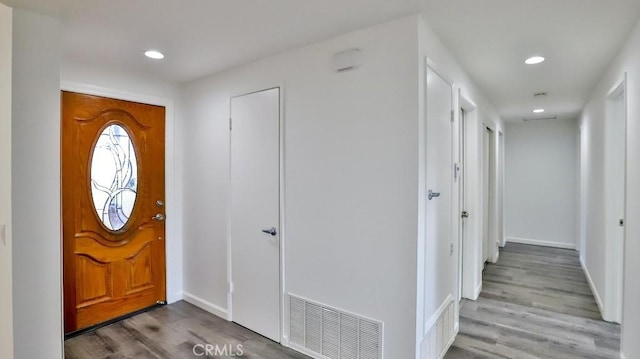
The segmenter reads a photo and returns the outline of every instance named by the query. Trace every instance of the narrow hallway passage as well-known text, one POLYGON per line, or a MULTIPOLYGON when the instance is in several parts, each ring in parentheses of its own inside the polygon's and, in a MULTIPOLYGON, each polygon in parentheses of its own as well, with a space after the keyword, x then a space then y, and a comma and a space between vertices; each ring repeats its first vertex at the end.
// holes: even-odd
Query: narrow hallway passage
POLYGON ((576 251, 510 243, 500 250, 500 258, 497 264, 489 264, 485 270, 482 293, 477 301, 462 301, 460 317, 460 333, 445 358, 619 358, 620 336, 620 326, 603 321, 583 271, 576 251))

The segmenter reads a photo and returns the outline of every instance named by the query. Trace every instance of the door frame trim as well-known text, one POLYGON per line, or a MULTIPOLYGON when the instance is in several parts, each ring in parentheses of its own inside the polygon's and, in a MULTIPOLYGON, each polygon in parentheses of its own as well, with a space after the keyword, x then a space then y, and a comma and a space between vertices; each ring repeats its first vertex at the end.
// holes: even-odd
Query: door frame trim
MULTIPOLYGON (((601 310, 603 319, 610 322, 621 323, 623 318, 624 295, 625 259, 625 251, 627 239, 627 217, 626 208, 628 200, 627 186, 628 158, 628 129, 629 125, 628 106, 628 74, 625 72, 622 78, 618 80, 606 94, 604 107, 605 113, 605 125, 604 129, 605 145, 605 161, 607 161, 612 144, 611 120, 617 120, 612 117, 611 110, 612 102, 616 101, 617 97, 622 96, 623 115, 624 135, 623 181, 624 181, 622 211, 624 223, 621 244, 616 245, 615 240, 617 226, 611 221, 618 218, 610 210, 614 200, 610 195, 611 183, 605 178, 605 231, 606 235, 605 268, 605 283, 604 294, 600 297, 604 299, 601 310)), ((609 166, 605 164, 605 171, 609 166)))
POLYGON ((479 230, 478 216, 481 212, 478 203, 478 191, 480 184, 477 178, 477 173, 480 168, 480 163, 478 155, 472 156, 472 152, 477 153, 477 151, 471 151, 478 142, 472 141, 475 127, 478 122, 479 113, 477 104, 464 94, 462 88, 458 88, 458 96, 459 108, 465 111, 465 119, 460 119, 459 124, 464 132, 464 136, 460 140, 460 158, 464 157, 462 175, 465 185, 460 194, 460 204, 464 203, 464 209, 461 205, 461 210, 465 210, 471 213, 470 217, 466 219, 466 225, 462 225, 464 219, 460 221, 460 230, 463 244, 458 258, 462 263, 462 271, 458 277, 461 282, 462 293, 461 298, 476 300, 479 294, 478 287, 482 285, 481 270, 481 240, 478 236, 479 230))
MULTIPOLYGON (((286 228, 285 225, 285 121, 284 84, 281 83, 276 85, 263 87, 255 86, 261 89, 250 91, 252 90, 242 92, 236 95, 229 96, 229 117, 231 120, 232 112, 232 99, 271 90, 278 89, 279 93, 279 204, 279 233, 280 237, 279 246, 279 297, 280 308, 279 325, 280 344, 287 347, 289 346, 288 338, 285 333, 286 315, 287 312, 285 298, 286 298, 285 263, 286 228)), ((231 230, 229 230, 231 226, 231 190, 228 191, 227 212, 227 316, 228 321, 233 321, 233 295, 231 291, 232 273, 231 230)), ((231 131, 229 131, 229 183, 231 186, 231 131)))
MULTIPOLYGON (((182 213, 182 203, 178 200, 182 185, 182 179, 176 174, 181 172, 177 161, 176 138, 175 104, 173 99, 129 92, 82 83, 66 81, 60 81, 60 91, 66 91, 152 105, 165 107, 165 203, 170 204, 166 207, 165 238, 165 270, 166 297, 167 303, 172 303, 182 299, 183 286, 182 279, 183 269, 182 248, 183 238, 181 230, 183 222, 182 213)), ((60 284, 62 289, 63 283, 63 275, 61 275, 60 284)), ((62 293, 62 303, 64 303, 64 294, 62 293)), ((62 258, 62 245, 60 254, 62 258)))

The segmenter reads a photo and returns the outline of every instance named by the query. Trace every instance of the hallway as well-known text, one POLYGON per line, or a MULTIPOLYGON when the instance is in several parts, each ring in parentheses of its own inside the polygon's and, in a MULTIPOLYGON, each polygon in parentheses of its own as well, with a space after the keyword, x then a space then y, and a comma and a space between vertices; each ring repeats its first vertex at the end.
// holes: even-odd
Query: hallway
POLYGON ((572 250, 508 243, 501 251, 498 263, 488 265, 484 273, 483 290, 477 302, 463 300, 460 316, 460 333, 445 358, 619 358, 620 336, 620 326, 601 321, 599 311, 579 262, 578 252, 572 250))

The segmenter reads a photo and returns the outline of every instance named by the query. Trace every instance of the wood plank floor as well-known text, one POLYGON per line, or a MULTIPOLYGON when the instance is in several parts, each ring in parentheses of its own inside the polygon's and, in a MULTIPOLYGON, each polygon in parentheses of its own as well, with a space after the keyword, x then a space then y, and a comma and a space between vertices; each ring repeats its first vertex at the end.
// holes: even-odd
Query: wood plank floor
POLYGON ((501 251, 498 263, 488 265, 484 272, 483 290, 478 301, 463 301, 461 309, 460 332, 448 354, 446 359, 465 358, 542 358, 546 359, 561 358, 619 358, 620 326, 603 321, 580 264, 577 251, 508 243, 501 251))
MULTIPOLYGON (((66 340, 64 345, 65 359, 118 359, 125 358, 140 359, 153 358, 172 359, 206 357, 194 355, 193 349, 195 344, 217 344, 221 351, 226 344, 228 355, 218 355, 212 357, 221 358, 282 359, 308 359, 308 357, 278 344, 236 324, 224 320, 183 301, 181 301, 130 318, 85 334, 66 340), (242 344, 243 355, 239 357, 236 345, 242 344)), ((201 348, 197 348, 196 353, 202 353, 201 348)))

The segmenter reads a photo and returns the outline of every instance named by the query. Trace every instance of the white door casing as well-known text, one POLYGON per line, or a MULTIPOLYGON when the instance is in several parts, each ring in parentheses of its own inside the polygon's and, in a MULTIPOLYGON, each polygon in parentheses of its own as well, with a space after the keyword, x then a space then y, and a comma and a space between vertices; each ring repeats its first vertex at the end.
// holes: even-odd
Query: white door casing
POLYGON ((231 174, 230 243, 231 315, 233 321, 270 339, 280 343, 281 322, 280 303, 280 124, 280 88, 276 88, 231 98, 231 145, 230 158, 231 174), (262 232, 273 229, 275 234, 262 232))
POLYGON ((605 167, 606 171, 605 182, 605 208, 606 234, 606 281, 604 299, 603 318, 608 321, 619 323, 622 321, 623 274, 625 231, 626 181, 626 129, 627 125, 626 96, 626 78, 612 90, 607 97, 606 104, 605 141, 605 167))
POLYGON ((486 263, 490 257, 489 241, 490 233, 490 225, 491 221, 490 216, 490 171, 490 159, 491 153, 490 149, 491 131, 485 127, 483 133, 483 139, 482 143, 483 153, 483 157, 482 161, 483 165, 483 185, 482 189, 483 193, 483 224, 482 228, 483 258, 483 262, 486 263))
POLYGON ((461 218, 460 221, 460 231, 458 243, 458 301, 461 301, 463 297, 464 285, 464 263, 465 259, 464 250, 465 232, 467 228, 466 224, 468 216, 466 201, 466 151, 467 147, 466 140, 466 126, 465 121, 466 115, 466 111, 461 107, 459 111, 459 130, 460 160, 459 183, 459 204, 461 218), (463 218, 462 212, 467 213, 463 218))

